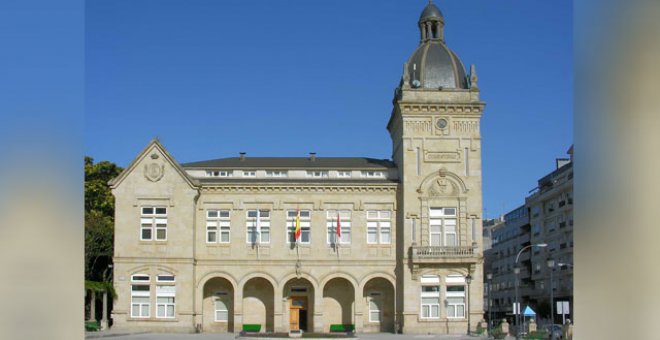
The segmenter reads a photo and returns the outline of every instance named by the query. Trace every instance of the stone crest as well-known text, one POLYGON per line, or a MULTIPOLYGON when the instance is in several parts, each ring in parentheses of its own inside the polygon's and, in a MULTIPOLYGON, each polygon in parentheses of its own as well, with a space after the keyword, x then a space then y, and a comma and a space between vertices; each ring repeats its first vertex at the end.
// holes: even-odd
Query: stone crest
POLYGON ((158 181, 163 177, 164 173, 164 164, 160 164, 153 162, 152 163, 146 164, 144 170, 144 174, 147 179, 153 182, 157 182, 158 181))
POLYGON ((429 196, 443 196, 450 195, 454 194, 455 190, 454 185, 448 179, 444 178, 438 178, 431 186, 429 190, 429 196))

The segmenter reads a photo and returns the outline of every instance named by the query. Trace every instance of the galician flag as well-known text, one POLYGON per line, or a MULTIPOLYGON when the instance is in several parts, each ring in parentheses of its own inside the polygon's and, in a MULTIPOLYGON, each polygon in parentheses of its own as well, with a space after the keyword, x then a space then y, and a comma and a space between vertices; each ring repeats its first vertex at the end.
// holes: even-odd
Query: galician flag
POLYGON ((341 232, 340 217, 339 212, 337 212, 337 224, 336 229, 337 239, 340 240, 341 236, 341 232))
POLYGON ((295 229, 294 233, 295 237, 295 241, 298 242, 300 238, 301 234, 300 221, 300 212, 298 209, 297 211, 295 223, 295 229))

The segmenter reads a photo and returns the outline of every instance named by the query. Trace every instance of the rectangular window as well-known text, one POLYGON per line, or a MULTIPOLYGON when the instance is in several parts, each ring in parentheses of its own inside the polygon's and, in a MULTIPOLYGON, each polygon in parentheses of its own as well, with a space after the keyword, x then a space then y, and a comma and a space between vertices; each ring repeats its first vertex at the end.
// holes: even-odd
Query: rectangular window
POLYGON ((535 205, 537 206, 533 206, 531 210, 532 214, 532 217, 538 217, 540 213, 540 205, 535 205))
POLYGON ((209 171, 206 171, 207 178, 208 177, 232 177, 233 175, 233 171, 231 170, 213 170, 209 171))
POLYGON ((326 227, 327 229, 327 244, 351 244, 351 211, 347 210, 328 210, 327 213, 326 227), (339 221, 339 229, 341 236, 338 240, 337 231, 338 219, 339 221))
POLYGON ((340 178, 350 178, 352 176, 351 171, 338 171, 337 173, 337 177, 340 178))
POLYGON ((217 297, 216 296, 215 303, 215 321, 218 322, 228 322, 229 312, 225 298, 217 297))
POLYGON ((256 171, 244 171, 242 172, 243 176, 244 177, 256 177, 256 171))
POLYGON ((159 318, 174 318, 175 314, 175 304, 176 286, 172 285, 157 285, 156 288, 156 308, 157 312, 156 317, 159 318))
POLYGON ((307 177, 320 178, 326 178, 329 176, 328 171, 323 171, 316 170, 312 171, 307 171, 307 177))
POLYGON ((435 319, 439 318, 440 300, 440 291, 439 286, 422 286, 421 295, 421 318, 430 319, 435 319))
MULTIPOLYGON (((300 210, 300 225, 301 233, 299 242, 302 244, 310 244, 311 240, 311 212, 308 210, 300 210)), ((287 213, 287 219, 286 223, 287 227, 287 243, 295 243, 295 228, 297 212, 296 210, 288 210, 287 213)))
POLYGON ((208 210, 207 213, 206 227, 207 229, 207 243, 230 243, 230 212, 227 210, 208 210))
POLYGON ((167 207, 141 207, 141 214, 140 240, 152 240, 163 241, 167 240, 167 207))
POLYGON ((391 244, 391 211, 367 211, 367 244, 391 244))
POLYGON ((246 242, 253 244, 262 243, 266 244, 270 243, 270 210, 247 210, 247 216, 246 229, 247 233, 246 242))
POLYGON ((157 275, 157 282, 175 282, 175 276, 173 275, 163 274, 159 274, 161 275, 157 275))
POLYGON ((539 235, 541 230, 540 225, 539 223, 534 223, 532 226, 532 231, 534 235, 539 235))
POLYGON ((131 317, 136 318, 148 318, 150 315, 150 285, 139 285, 135 284, 130 288, 132 288, 131 295, 131 317))
POLYGON ((382 294, 379 292, 373 292, 369 294, 369 322, 382 322, 382 314, 381 310, 382 300, 382 294))
POLYGON ((283 170, 270 170, 266 171, 266 177, 268 177, 279 178, 288 177, 288 172, 283 170))
POLYGON ((447 318, 465 318, 465 286, 447 286, 446 298, 447 300, 447 318))
POLYGON ((457 215, 456 208, 431 208, 429 216, 429 224, 430 240, 431 246, 440 246, 453 247, 458 245, 457 232, 457 215))
POLYGON ((385 172, 381 171, 362 171, 361 173, 362 177, 367 178, 385 178, 385 172))

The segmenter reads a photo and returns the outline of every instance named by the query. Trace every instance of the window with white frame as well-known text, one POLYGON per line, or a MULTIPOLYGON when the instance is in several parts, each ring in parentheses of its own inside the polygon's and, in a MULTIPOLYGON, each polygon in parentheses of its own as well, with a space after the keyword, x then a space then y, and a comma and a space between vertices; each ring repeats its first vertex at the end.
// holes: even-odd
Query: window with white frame
POLYGON ((140 240, 152 240, 163 241, 167 240, 167 208, 160 206, 151 206, 149 207, 141 207, 141 217, 140 240))
POLYGON ((377 211, 367 211, 367 244, 391 244, 391 211, 377 211))
POLYGON ((259 243, 266 244, 270 243, 270 210, 247 210, 247 216, 246 229, 247 233, 246 242, 249 243, 255 244, 259 243))
POLYGON ((227 322, 229 318, 228 299, 226 292, 217 292, 214 302, 214 320, 217 322, 227 322))
POLYGON ((256 177, 256 171, 252 170, 245 170, 247 171, 243 171, 242 174, 243 177, 256 177))
POLYGON ((447 318, 465 318, 465 285, 448 285, 446 289, 447 313, 447 318))
POLYGON ((430 246, 457 246, 457 213, 456 208, 430 208, 429 220, 430 246))
POLYGON ((327 231, 327 244, 351 244, 351 210, 328 210, 326 223, 327 231), (340 233, 340 238, 337 234, 338 228, 340 233))
POLYGON ((351 171, 337 171, 337 177, 340 178, 350 178, 352 175, 351 171))
POLYGON ((233 171, 231 170, 208 170, 210 171, 206 171, 207 177, 232 177, 233 175, 233 171))
POLYGON ((207 229, 207 243, 230 243, 230 212, 227 210, 207 210, 206 231, 207 229))
POLYGON ((421 288, 421 318, 428 319, 439 319, 440 299, 440 286, 438 285, 424 284, 421 288))
POLYGON ((362 177, 367 178, 385 178, 385 172, 381 171, 361 171, 361 173, 362 177))
MULTIPOLYGON (((300 228, 301 232, 300 239, 300 244, 310 244, 311 240, 311 211, 307 210, 300 210, 300 228)), ((295 243, 295 233, 297 210, 288 210, 287 213, 287 243, 295 243)))
POLYGON ((156 311, 157 309, 156 318, 174 318, 175 312, 175 305, 176 285, 156 285, 156 311))
POLYGON ((314 170, 310 170, 312 171, 307 171, 307 177, 320 178, 326 178, 329 176, 328 171, 314 170))
POLYGON ((131 317, 136 318, 148 318, 150 315, 150 277, 146 274, 136 274, 131 277, 132 284, 131 287, 131 317))
POLYGON ((266 171, 266 177, 280 178, 284 177, 288 177, 288 172, 284 170, 270 170, 266 171))
POLYGON ((381 309, 382 303, 382 292, 370 292, 369 295, 369 322, 382 322, 382 307, 381 309))

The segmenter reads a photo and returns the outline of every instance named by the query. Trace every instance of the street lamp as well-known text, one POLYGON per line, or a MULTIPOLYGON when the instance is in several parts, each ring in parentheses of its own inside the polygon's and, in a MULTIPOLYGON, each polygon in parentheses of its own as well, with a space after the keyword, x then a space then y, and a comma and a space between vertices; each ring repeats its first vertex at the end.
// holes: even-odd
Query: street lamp
POLYGON ((470 274, 468 274, 465 278, 467 285, 467 297, 466 301, 467 309, 467 335, 470 335, 470 294, 470 285, 472 278, 470 274))
POLYGON ((553 281, 553 273, 555 265, 555 261, 552 259, 548 259, 547 264, 550 269, 550 294, 551 316, 550 315, 551 322, 551 335, 551 339, 554 340, 554 334, 553 330, 554 320, 554 310, 553 281))
MULTIPOLYGON (((515 276, 515 306, 517 306, 517 313, 515 314, 516 326, 517 331, 516 332, 516 337, 517 339, 520 328, 520 306, 518 298, 518 276, 520 272, 520 268, 518 266, 518 262, 519 258, 523 251, 534 246, 539 247, 545 247, 548 245, 545 243, 538 243, 536 244, 531 244, 524 247, 519 251, 516 257, 514 270, 515 276)), ((515 313, 515 308, 514 311, 515 313)))
POLYGON ((487 292, 488 296, 487 304, 488 308, 488 318, 487 331, 490 336, 491 332, 492 315, 491 296, 491 291, 492 277, 492 273, 487 273, 486 276, 488 283, 488 288, 487 292))

